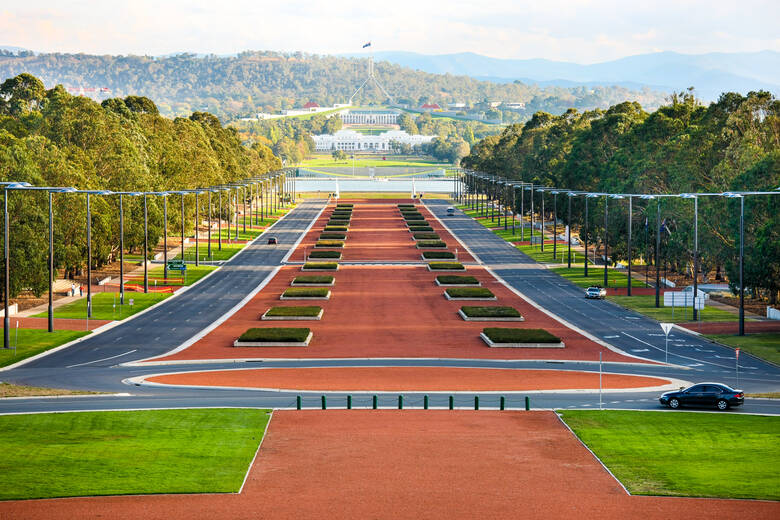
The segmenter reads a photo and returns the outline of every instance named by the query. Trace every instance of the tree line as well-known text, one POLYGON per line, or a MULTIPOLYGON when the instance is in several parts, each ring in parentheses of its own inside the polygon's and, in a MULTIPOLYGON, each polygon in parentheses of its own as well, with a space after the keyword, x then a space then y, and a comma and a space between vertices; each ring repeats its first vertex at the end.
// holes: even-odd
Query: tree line
MULTIPOLYGON (((189 189, 233 182, 280 168, 281 164, 269 148, 259 143, 244 147, 235 130, 223 127, 213 114, 196 111, 187 117, 164 118, 150 99, 140 96, 107 99, 101 104, 84 97, 72 96, 60 85, 47 90, 40 79, 25 73, 6 80, 0 86, 0 180, 27 182, 35 186, 71 186, 80 189, 123 191, 157 191, 189 189)), ((48 224, 47 193, 12 190, 8 193, 10 234, 11 298, 24 289, 39 295, 48 289, 46 232, 48 224)), ((79 274, 86 265, 86 219, 85 196, 77 194, 55 194, 54 218, 55 266, 70 275, 79 274)), ((93 196, 91 202, 92 246, 92 266, 97 268, 115 259, 119 252, 118 205, 117 196, 93 196)), ((125 245, 131 251, 143 246, 143 202, 141 197, 124 197, 125 245)), ((149 242, 155 244, 163 237, 162 199, 148 196, 149 242)), ((193 197, 186 197, 184 226, 186 232, 192 232, 195 207, 193 197)), ((169 233, 178 232, 182 225, 178 204, 168 211, 169 233)))
MULTIPOLYGON (((744 191, 772 191, 780 186, 780 102, 767 92, 723 93, 717 101, 705 107, 689 91, 673 94, 668 104, 649 114, 636 102, 623 102, 607 109, 580 112, 572 108, 560 116, 538 111, 527 123, 510 125, 500 134, 482 139, 461 162, 465 167, 543 186, 607 193, 682 193, 744 191)), ((745 287, 776 304, 780 290, 780 196, 748 196, 745 200, 745 287)), ((733 287, 738 278, 737 263, 739 200, 717 197, 699 197, 699 247, 702 276, 720 278, 724 269, 733 287)), ((693 202, 682 198, 661 198, 660 203, 662 226, 661 258, 675 270, 693 275, 693 202)), ((633 198, 633 257, 652 258, 658 202, 633 198), (644 232, 650 236, 648 249, 644 249, 644 232)), ((612 262, 627 258, 627 201, 609 200, 609 243, 612 262)), ((603 242, 604 197, 590 200, 589 239, 593 244, 603 242)), ((572 226, 583 226, 584 198, 575 196, 572 226)), ((559 194, 559 219, 567 220, 563 197, 559 194)), ((548 195, 547 212, 553 208, 548 195)))

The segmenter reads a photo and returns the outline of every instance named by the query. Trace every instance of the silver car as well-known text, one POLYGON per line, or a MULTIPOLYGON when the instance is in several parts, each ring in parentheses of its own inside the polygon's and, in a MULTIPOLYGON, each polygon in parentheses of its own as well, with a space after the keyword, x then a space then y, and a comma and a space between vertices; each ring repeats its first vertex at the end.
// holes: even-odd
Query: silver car
POLYGON ((593 286, 587 288, 585 292, 586 298, 591 299, 604 299, 607 293, 606 289, 598 286, 593 286))

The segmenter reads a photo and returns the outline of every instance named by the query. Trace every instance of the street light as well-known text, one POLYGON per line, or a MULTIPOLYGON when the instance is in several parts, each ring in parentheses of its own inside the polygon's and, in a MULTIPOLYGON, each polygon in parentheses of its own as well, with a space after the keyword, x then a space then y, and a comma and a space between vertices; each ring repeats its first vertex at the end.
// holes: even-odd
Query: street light
POLYGON ((698 317, 698 311, 696 305, 696 299, 698 295, 698 277, 699 269, 698 246, 698 196, 695 194, 685 193, 680 195, 680 197, 686 199, 693 199, 694 203, 694 242, 693 259, 694 263, 693 272, 693 300, 692 317, 693 321, 697 321, 698 317))
POLYGON ((119 195, 119 219, 120 241, 120 305, 124 305, 124 229, 123 206, 123 195, 136 196, 140 196, 142 192, 114 192, 119 195))
POLYGON ((620 199, 625 198, 621 195, 617 194, 613 194, 608 196, 605 193, 605 211, 604 234, 604 280, 605 288, 608 287, 608 251, 608 199, 611 198, 616 199, 620 199))
POLYGON ((86 235, 87 233, 87 318, 92 318, 92 292, 91 287, 92 283, 91 274, 91 262, 92 258, 91 237, 91 218, 90 195, 110 195, 114 193, 108 190, 78 190, 75 192, 86 194, 87 223, 86 235))
POLYGON ((740 217, 739 230, 740 234, 739 255, 739 330, 738 335, 743 337, 745 333, 744 326, 744 200, 745 198, 742 194, 733 192, 727 192, 722 194, 724 197, 731 198, 738 198, 740 201, 740 217))
POLYGON ((10 329, 9 306, 10 280, 9 267, 10 269, 9 233, 8 196, 8 190, 27 186, 31 185, 26 182, 0 182, 4 190, 4 264, 5 268, 4 279, 4 349, 10 349, 10 329))

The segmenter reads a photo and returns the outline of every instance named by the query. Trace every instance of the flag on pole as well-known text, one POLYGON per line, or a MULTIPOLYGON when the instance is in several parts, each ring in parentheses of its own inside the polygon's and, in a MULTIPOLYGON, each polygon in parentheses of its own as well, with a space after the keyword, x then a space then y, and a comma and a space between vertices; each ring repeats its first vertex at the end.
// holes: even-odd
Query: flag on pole
POLYGON ((366 43, 362 46, 362 48, 366 48, 370 46, 371 46, 371 42, 370 41, 366 43))

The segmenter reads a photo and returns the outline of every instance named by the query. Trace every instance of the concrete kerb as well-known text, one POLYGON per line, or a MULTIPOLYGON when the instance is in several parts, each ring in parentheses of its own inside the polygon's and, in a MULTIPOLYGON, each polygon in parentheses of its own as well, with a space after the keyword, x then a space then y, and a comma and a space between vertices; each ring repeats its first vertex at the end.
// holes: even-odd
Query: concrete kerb
POLYGON ((116 320, 106 324, 93 330, 91 334, 78 338, 72 341, 20 361, 11 365, 0 368, 0 372, 7 371, 16 368, 64 349, 100 334, 122 324, 127 323, 182 294, 199 284, 203 282, 215 273, 222 267, 244 252, 251 244, 257 240, 294 210, 291 210, 283 215, 254 239, 250 241, 241 249, 227 262, 222 264, 216 269, 194 283, 179 290, 174 292, 171 296, 133 315, 122 320, 116 320))
MULTIPOLYGON (((659 362, 646 358, 628 353, 608 343, 584 330, 579 328, 541 306, 512 286, 501 277, 496 274, 491 267, 486 264, 465 244, 449 229, 447 225, 438 218, 434 212, 429 210, 433 216, 455 240, 459 242, 470 255, 487 271, 498 281, 515 294, 538 310, 544 313, 570 329, 575 331, 594 342, 614 352, 627 357, 649 361, 653 363, 659 363, 659 362)), ((666 364, 666 365, 688 370, 691 368, 680 365, 666 364)))

